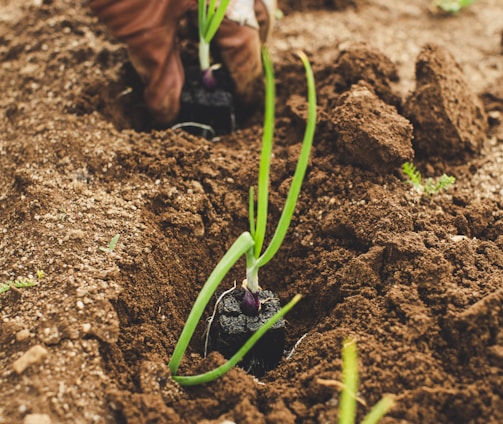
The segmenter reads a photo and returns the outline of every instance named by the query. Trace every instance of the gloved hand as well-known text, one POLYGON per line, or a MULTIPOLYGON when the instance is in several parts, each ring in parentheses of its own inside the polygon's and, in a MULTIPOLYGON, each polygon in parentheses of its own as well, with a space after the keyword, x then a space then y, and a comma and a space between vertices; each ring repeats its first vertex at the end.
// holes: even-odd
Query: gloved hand
MULTIPOLYGON (((107 26, 112 34, 127 44, 131 62, 145 84, 144 98, 149 109, 158 122, 167 124, 175 120, 180 110, 180 97, 184 82, 184 72, 176 40, 179 21, 189 13, 197 13, 197 0, 90 0, 90 6, 93 11, 107 26)), ((232 0, 228 8, 226 16, 212 41, 219 50, 223 62, 234 81, 237 95, 241 102, 246 105, 253 102, 256 96, 256 83, 260 81, 262 73, 261 54, 261 44, 266 42, 273 22, 276 0, 232 0)))

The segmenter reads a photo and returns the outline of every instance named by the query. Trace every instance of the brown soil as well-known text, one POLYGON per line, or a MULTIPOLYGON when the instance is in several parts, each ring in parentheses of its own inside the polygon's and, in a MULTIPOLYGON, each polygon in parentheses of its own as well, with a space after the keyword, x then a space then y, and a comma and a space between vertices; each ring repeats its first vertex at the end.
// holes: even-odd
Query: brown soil
MULTIPOLYGON (((271 185, 271 222, 277 221, 295 164, 305 121, 305 86, 302 66, 292 53, 299 48, 307 52, 315 69, 319 99, 319 121, 310 165, 292 227, 278 256, 262 272, 261 286, 277 293, 284 304, 298 292, 305 297, 287 318, 287 350, 297 347, 278 367, 257 381, 238 367, 213 384, 186 389, 178 387, 168 378, 167 363, 198 291, 226 248, 247 228, 247 192, 256 179, 262 111, 256 110, 235 133, 212 142, 171 129, 149 130, 140 90, 123 45, 114 40, 84 6, 68 0, 0 0, 0 120, 0 284, 13 279, 37 279, 37 269, 46 273, 36 287, 10 290, 0 295, 0 423, 220 423, 226 419, 239 423, 332 423, 338 419, 338 388, 321 384, 319 379, 341 380, 340 348, 344 337, 357 339, 361 373, 359 419, 385 394, 394 394, 398 401, 383 423, 503 423, 503 105, 502 0, 481 0, 455 17, 432 15, 428 0, 377 0, 343 1, 312 1, 279 1, 286 16, 277 24, 271 49, 277 73, 278 99, 276 142, 271 185), (425 177, 456 176, 456 184, 447 191, 430 197, 418 195, 404 180, 400 164, 412 158, 425 177), (100 250, 119 232, 121 236, 113 253, 100 250), (17 361, 32 347, 32 365, 17 361)), ((202 321, 180 371, 188 376, 223 361, 216 353, 203 360, 202 321)), ((242 262, 223 282, 224 289, 243 279, 242 262)))

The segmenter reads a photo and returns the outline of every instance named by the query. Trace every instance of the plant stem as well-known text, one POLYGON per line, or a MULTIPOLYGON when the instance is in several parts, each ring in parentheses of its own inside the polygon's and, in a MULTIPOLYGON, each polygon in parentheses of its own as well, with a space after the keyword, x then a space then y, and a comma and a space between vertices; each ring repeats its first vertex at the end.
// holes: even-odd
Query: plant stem
POLYGON ((207 4, 206 0, 198 0, 198 15, 199 37, 200 41, 199 48, 199 57, 201 70, 204 71, 210 67, 210 43, 225 16, 226 10, 231 0, 220 0, 217 7, 217 0, 210 0, 209 4, 207 4))
POLYGON ((254 255, 254 251, 255 250, 251 249, 246 252, 246 270, 247 288, 253 293, 258 292, 259 287, 258 276, 258 272, 259 268, 257 265, 257 261, 254 255))
POLYGON ((200 67, 202 71, 203 71, 207 70, 210 66, 210 44, 204 40, 204 39, 201 35, 199 45, 199 57, 200 67))
POLYGON ((377 424, 381 419, 383 417, 388 413, 395 403, 394 396, 388 395, 382 398, 378 403, 374 405, 370 412, 365 416, 361 423, 362 424, 377 424))

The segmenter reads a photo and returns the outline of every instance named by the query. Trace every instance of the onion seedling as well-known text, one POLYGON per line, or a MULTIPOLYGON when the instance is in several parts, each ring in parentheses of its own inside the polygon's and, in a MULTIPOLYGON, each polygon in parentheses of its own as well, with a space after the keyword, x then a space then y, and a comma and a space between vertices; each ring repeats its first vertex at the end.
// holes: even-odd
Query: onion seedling
POLYGON ((215 88, 216 82, 212 72, 221 65, 214 65, 210 66, 210 43, 217 31, 225 15, 230 0, 221 0, 217 2, 217 0, 198 0, 198 15, 199 37, 199 59, 201 70, 203 74, 203 84, 207 89, 211 89, 215 88))
POLYGON ((227 273, 242 256, 246 256, 246 273, 245 288, 247 295, 242 306, 243 312, 257 315, 260 311, 258 276, 258 270, 273 258, 282 244, 290 224, 307 167, 316 125, 316 98, 314 78, 310 64, 305 54, 299 53, 306 74, 308 97, 308 117, 300 154, 289 192, 280 219, 270 243, 262 254, 262 250, 266 232, 268 197, 269 173, 271 160, 274 128, 275 84, 272 64, 268 52, 264 46, 263 56, 266 84, 264 127, 258 180, 256 218, 255 215, 254 188, 249 189, 249 216, 250 230, 241 234, 228 250, 212 272, 197 297, 168 365, 174 380, 183 385, 192 385, 206 383, 220 377, 241 361, 260 338, 300 300, 301 296, 297 295, 253 334, 245 344, 223 365, 205 374, 193 376, 178 376, 177 374, 181 361, 206 306, 227 273))
POLYGON ((210 45, 225 16, 230 0, 198 0, 199 56, 199 65, 185 67, 185 80, 180 99, 180 109, 175 127, 179 127, 192 134, 202 136, 210 140, 219 135, 233 132, 236 128, 236 121, 234 97, 234 83, 228 71, 219 64, 210 64, 210 45))

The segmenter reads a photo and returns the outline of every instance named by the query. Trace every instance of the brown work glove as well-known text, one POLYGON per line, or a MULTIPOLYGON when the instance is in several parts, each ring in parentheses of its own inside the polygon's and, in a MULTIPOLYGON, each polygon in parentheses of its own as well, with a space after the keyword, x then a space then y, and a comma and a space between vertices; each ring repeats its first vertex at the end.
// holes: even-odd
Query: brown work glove
MULTIPOLYGON (((94 12, 107 26, 113 34, 127 44, 131 62, 146 85, 144 95, 147 106, 156 119, 161 123, 170 123, 176 119, 180 108, 180 97, 184 82, 184 73, 176 40, 178 23, 189 12, 197 12, 197 0, 90 0, 90 7, 94 12)), ((267 38, 271 29, 276 0, 231 0, 226 16, 214 38, 214 42, 226 67, 234 81, 238 97, 245 105, 253 102, 257 96, 256 83, 261 80, 262 70, 260 48, 267 38)))

